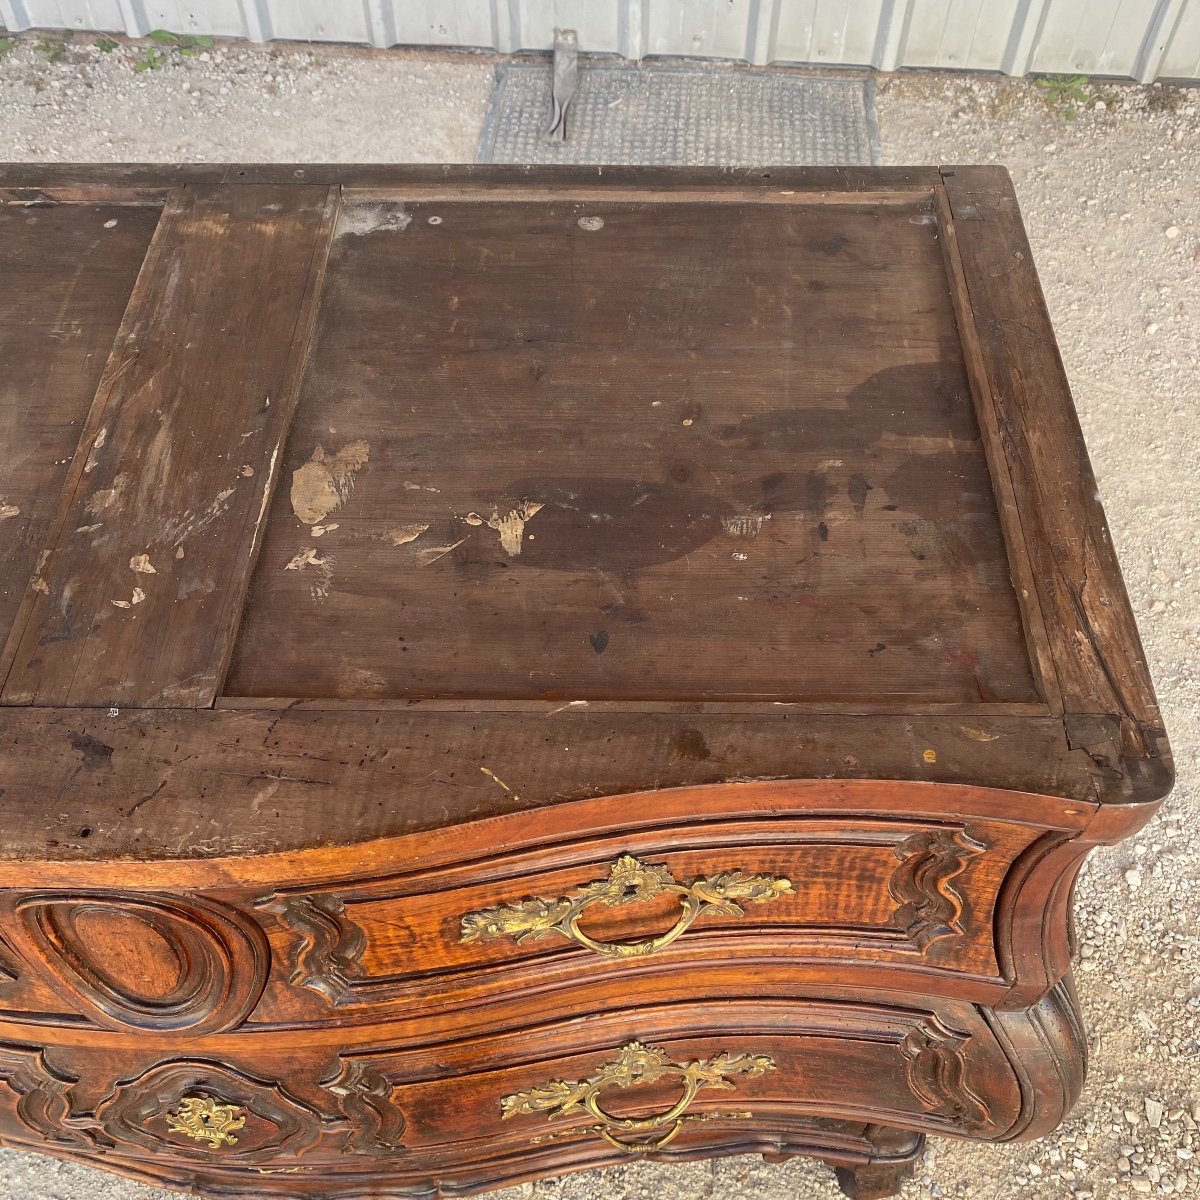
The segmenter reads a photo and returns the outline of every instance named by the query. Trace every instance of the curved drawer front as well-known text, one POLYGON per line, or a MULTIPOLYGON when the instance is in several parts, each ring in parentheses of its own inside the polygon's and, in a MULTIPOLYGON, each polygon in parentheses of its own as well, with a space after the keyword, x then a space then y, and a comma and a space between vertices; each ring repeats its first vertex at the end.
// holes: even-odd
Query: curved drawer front
POLYGON ((232 1038, 208 1039, 207 1051, 168 1056, 125 1034, 104 1033, 88 1048, 0 1042, 0 1131, 9 1140, 110 1153, 131 1161, 165 1161, 281 1174, 290 1170, 366 1172, 478 1159, 525 1148, 602 1144, 625 1155, 655 1152, 718 1130, 726 1137, 818 1118, 999 1137, 1012 1127, 1022 1109, 1018 1078, 986 1021, 969 1004, 946 1005, 941 1011, 818 1000, 731 1002, 636 1008, 412 1049, 386 1048, 390 1028, 377 1029, 368 1042, 347 1049, 330 1036, 323 1048, 293 1043, 284 1033, 260 1037, 231 1053, 232 1038))
MULTIPOLYGON (((716 966, 755 959, 797 963, 829 960, 998 979, 999 971, 991 922, 1001 881, 1016 857, 1038 836, 1036 829, 988 821, 936 824, 863 818, 850 821, 824 818, 713 822, 605 839, 579 837, 545 849, 504 855, 433 871, 271 896, 258 909, 275 920, 270 932, 275 960, 291 965, 290 982, 343 1009, 403 1003, 406 1015, 513 995, 525 988, 602 987, 605 980, 637 974, 660 979, 674 967, 716 966)), ((293 998, 270 992, 259 1016, 297 1015, 293 998)))

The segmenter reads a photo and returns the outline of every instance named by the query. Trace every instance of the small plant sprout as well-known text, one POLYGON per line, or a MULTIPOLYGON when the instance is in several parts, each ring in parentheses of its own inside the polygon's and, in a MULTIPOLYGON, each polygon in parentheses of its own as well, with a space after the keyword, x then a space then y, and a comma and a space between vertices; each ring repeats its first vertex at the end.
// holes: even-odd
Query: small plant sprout
POLYGON ((1036 79, 1036 85, 1042 92, 1048 108, 1062 116, 1065 120, 1072 121, 1077 118, 1077 106, 1085 106, 1093 99, 1088 87, 1089 82, 1087 76, 1078 75, 1074 76, 1047 76, 1036 79))

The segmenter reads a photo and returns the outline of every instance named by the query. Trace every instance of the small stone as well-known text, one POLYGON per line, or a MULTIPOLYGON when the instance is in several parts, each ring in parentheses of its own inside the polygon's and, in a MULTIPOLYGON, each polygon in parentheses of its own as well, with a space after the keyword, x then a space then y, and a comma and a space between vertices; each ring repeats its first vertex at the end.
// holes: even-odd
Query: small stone
POLYGON ((1180 230, 1178 226, 1172 224, 1165 229, 1165 236, 1169 239, 1174 239, 1178 237, 1180 233, 1180 230))
POLYGON ((1153 335, 1157 333, 1159 329, 1159 325, 1156 323, 1151 323, 1145 327, 1145 333, 1148 335, 1153 335))
POLYGON ((1142 1176, 1133 1176, 1130 1181, 1131 1188, 1136 1192, 1145 1194, 1151 1191, 1152 1186, 1149 1180, 1142 1176))
POLYGON ((1094 111, 1101 112, 1106 112, 1108 107, 1105 101, 1101 99, 1097 99, 1093 104, 1094 111))
POLYGON ((1129 1173, 1131 1169, 1131 1163, 1128 1157, 1122 1154, 1117 1161, 1118 1170, 1124 1173, 1129 1173))
MULTIPOLYGON (((1127 1123, 1133 1126, 1137 1126, 1140 1122, 1142 1116, 1134 1110, 1128 1108, 1124 1110, 1124 1116, 1127 1123)), ((1128 877, 1129 872, 1125 873, 1128 877)))
POLYGON ((1136 890, 1140 887, 1142 880, 1141 872, 1135 868, 1131 868, 1125 871, 1124 876, 1130 888, 1136 890))
POLYGON ((1194 1151, 1187 1147, 1180 1147, 1176 1149, 1176 1155, 1180 1160, 1189 1161, 1194 1158, 1194 1151))
POLYGON ((1145 1102, 1145 1109, 1148 1122, 1152 1128, 1159 1128, 1161 1123, 1164 1112, 1164 1105, 1159 1100, 1152 1098, 1147 1098, 1145 1102))

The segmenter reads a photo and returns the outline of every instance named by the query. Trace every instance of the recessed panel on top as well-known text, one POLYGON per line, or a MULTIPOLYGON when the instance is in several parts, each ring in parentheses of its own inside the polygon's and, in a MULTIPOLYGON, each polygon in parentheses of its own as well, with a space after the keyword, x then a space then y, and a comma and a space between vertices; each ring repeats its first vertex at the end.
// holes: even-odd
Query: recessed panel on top
POLYGON ((537 201, 351 203, 342 213, 326 278, 318 327, 226 691, 263 696, 998 702, 1036 699, 933 215, 919 203, 537 201))

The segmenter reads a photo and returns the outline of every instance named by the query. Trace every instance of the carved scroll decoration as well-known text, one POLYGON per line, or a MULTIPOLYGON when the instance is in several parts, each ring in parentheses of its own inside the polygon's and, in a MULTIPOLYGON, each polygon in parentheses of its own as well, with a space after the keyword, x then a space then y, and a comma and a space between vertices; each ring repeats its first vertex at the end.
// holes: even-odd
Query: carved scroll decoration
POLYGON ((990 1115, 988 1107, 971 1089, 966 1082, 967 1066, 963 1051, 969 1038, 929 1022, 906 1035, 900 1046, 906 1065, 909 1087, 928 1112, 945 1118, 968 1133, 988 1126, 990 1115))
POLYGON ((953 881, 964 872, 971 858, 986 851, 986 844, 962 830, 939 829, 918 832, 898 843, 892 850, 900 863, 889 880, 889 890, 898 907, 894 919, 914 944, 923 952, 940 939, 962 935, 964 931, 961 921, 964 905, 963 896, 953 887, 953 881))
POLYGON ((279 917, 282 923, 300 935, 300 944, 290 979, 293 984, 319 993, 332 1003, 337 1004, 347 996, 354 980, 360 976, 359 960, 366 943, 364 932, 345 917, 345 905, 337 896, 328 894, 273 897, 259 903, 260 908, 279 917))

